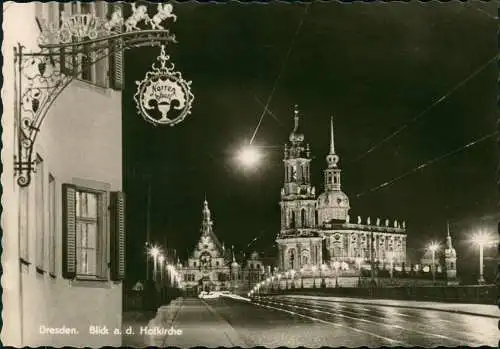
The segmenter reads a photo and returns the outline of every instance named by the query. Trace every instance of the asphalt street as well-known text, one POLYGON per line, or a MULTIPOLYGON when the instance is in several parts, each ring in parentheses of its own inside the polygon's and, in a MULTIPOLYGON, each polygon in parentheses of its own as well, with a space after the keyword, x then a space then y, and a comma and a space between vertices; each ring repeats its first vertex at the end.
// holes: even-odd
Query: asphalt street
POLYGON ((186 299, 174 323, 174 327, 183 330, 183 336, 171 336, 165 340, 165 345, 172 345, 180 347, 203 346, 209 347, 226 346, 235 346, 250 347, 256 346, 275 347, 281 346, 296 347, 344 346, 348 347, 415 346, 429 347, 444 346, 498 346, 498 319, 477 315, 458 314, 453 312, 372 304, 346 303, 324 299, 312 299, 282 296, 257 299, 249 302, 225 298, 200 300, 196 299, 186 299))

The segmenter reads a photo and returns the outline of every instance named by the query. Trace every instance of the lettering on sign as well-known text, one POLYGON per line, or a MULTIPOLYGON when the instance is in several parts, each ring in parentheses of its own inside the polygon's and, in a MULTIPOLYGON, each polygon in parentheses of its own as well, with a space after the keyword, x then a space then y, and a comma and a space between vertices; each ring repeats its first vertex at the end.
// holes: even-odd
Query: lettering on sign
POLYGON ((145 120, 156 125, 166 125, 173 126, 182 121, 191 113, 191 108, 194 97, 190 89, 191 81, 185 81, 179 72, 175 71, 173 63, 168 68, 166 64, 169 58, 165 53, 165 49, 162 45, 160 56, 158 58, 161 64, 159 69, 154 63, 151 72, 146 73, 146 77, 141 81, 137 81, 138 88, 134 98, 136 102, 138 110, 145 120))

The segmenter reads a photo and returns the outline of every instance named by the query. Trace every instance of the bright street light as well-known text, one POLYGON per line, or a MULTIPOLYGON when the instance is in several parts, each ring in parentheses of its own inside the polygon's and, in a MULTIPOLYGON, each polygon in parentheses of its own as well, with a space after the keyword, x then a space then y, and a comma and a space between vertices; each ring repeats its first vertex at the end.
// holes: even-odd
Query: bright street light
POLYGON ((475 234, 472 238, 473 243, 479 245, 480 251, 480 267, 479 265, 480 271, 480 275, 478 281, 479 284, 483 284, 485 282, 483 272, 483 253, 484 245, 488 245, 492 243, 496 242, 490 235, 482 231, 480 232, 475 234))
POLYGON ((435 242, 432 242, 428 247, 428 248, 432 253, 432 269, 433 283, 435 283, 435 253, 439 248, 439 244, 435 242))
POLYGON ((251 168, 256 166, 260 160, 262 156, 261 152, 259 151, 257 147, 250 145, 245 145, 239 152, 237 158, 240 164, 247 168, 251 168))
POLYGON ((156 281, 157 265, 157 259, 160 253, 160 250, 158 246, 153 246, 149 249, 149 253, 153 258, 154 265, 154 269, 153 280, 156 281))
POLYGON ((165 259, 164 255, 160 253, 158 257, 158 259, 160 267, 160 278, 162 282, 163 280, 163 264, 165 263, 163 263, 165 259))

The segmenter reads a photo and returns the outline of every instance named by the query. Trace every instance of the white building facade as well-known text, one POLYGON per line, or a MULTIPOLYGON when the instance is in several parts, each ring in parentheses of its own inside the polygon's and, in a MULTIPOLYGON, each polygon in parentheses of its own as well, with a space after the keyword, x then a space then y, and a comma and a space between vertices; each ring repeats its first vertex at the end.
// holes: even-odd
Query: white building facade
POLYGON ((311 182, 310 174, 311 150, 304 140, 304 134, 299 131, 299 112, 295 108, 294 117, 295 126, 284 149, 284 160, 285 173, 283 187, 281 191, 281 228, 276 240, 278 244, 278 264, 281 271, 317 272, 327 274, 334 271, 347 273, 358 272, 362 269, 371 269, 373 264, 381 268, 401 268, 406 261, 406 223, 387 219, 382 221, 378 218, 373 221, 369 217, 364 221, 358 216, 356 222, 348 215, 351 208, 348 196, 341 190, 341 170, 339 166, 340 157, 336 154, 334 140, 333 119, 330 126, 330 151, 326 158, 327 167, 324 171, 324 192, 317 196, 315 188, 311 182))
MULTIPOLYGON (((7 2, 3 4, 4 19, 3 23, 4 39, 2 51, 4 57, 2 98, 3 102, 2 197, 3 212, 2 216, 3 242, 2 266, 3 310, 2 344, 10 346, 67 346, 82 347, 121 346, 121 335, 112 332, 122 326, 122 282, 124 271, 124 200, 122 192, 122 132, 121 81, 109 79, 121 79, 121 72, 114 71, 118 65, 109 63, 109 58, 87 66, 82 57, 71 56, 79 72, 50 106, 33 145, 33 158, 36 172, 31 172, 31 184, 21 187, 17 182, 19 175, 15 170, 15 156, 19 157, 18 151, 19 121, 18 114, 25 91, 15 92, 20 85, 27 86, 24 76, 33 66, 26 60, 21 68, 16 64, 14 49, 22 45, 22 52, 40 52, 37 41, 44 23, 59 23, 63 15, 68 16, 84 13, 105 16, 109 9, 106 2, 82 3, 77 2, 65 3, 21 3, 7 2), (109 334, 96 335, 92 330, 92 325, 108 328, 109 334)), ((57 59, 51 62, 57 70, 61 61, 57 59)), ((115 64, 122 56, 117 53, 113 57, 115 64)), ((45 71, 50 67, 37 66, 45 71)))

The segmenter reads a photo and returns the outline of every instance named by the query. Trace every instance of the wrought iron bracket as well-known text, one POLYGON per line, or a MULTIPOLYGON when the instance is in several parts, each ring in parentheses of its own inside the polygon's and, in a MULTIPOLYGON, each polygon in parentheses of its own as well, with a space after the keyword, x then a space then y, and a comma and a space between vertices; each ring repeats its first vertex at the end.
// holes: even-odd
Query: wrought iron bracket
POLYGON ((20 44, 14 48, 15 82, 15 104, 16 140, 17 144, 14 156, 14 169, 18 185, 25 187, 30 184, 32 175, 36 167, 36 161, 33 157, 35 141, 43 125, 43 121, 54 102, 64 89, 86 68, 109 56, 128 49, 146 46, 157 46, 178 42, 168 29, 164 29, 161 22, 169 18, 176 19, 169 4, 163 6, 159 5, 157 14, 150 19, 143 6, 137 7, 132 3, 132 15, 125 21, 120 11, 115 11, 109 20, 96 18, 90 15, 78 15, 64 17, 59 26, 43 24, 43 33, 39 39, 39 49, 36 53, 28 51, 20 44), (150 25, 151 29, 137 26, 142 22, 150 25))

